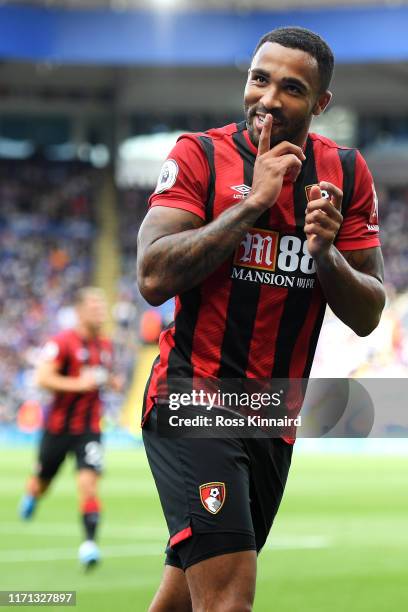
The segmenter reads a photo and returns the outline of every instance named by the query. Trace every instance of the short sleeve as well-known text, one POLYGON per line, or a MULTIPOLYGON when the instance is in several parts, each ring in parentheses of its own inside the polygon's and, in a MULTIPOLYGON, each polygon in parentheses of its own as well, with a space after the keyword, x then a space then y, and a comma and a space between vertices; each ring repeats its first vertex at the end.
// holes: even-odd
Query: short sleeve
POLYGON ((194 213, 205 221, 205 208, 207 196, 209 177, 209 168, 204 152, 194 135, 185 135, 179 139, 162 167, 154 193, 149 197, 149 206, 164 206, 182 209, 194 213))
POLYGON ((46 342, 41 351, 40 358, 41 361, 52 362, 56 363, 58 368, 62 366, 65 356, 66 351, 64 342, 62 336, 55 336, 46 342))
POLYGON ((378 200, 372 176, 362 155, 357 151, 355 166, 355 186, 351 202, 345 215, 340 229, 335 242, 336 247, 340 250, 353 250, 369 248, 380 246, 378 218, 378 200))

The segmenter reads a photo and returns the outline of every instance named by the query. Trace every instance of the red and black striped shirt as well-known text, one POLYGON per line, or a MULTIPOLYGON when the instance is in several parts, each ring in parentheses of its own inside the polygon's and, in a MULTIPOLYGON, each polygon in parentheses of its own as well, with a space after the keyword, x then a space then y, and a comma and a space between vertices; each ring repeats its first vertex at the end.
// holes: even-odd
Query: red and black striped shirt
MULTIPOLYGON (((309 134, 305 147, 306 159, 296 183, 285 181, 280 195, 274 206, 263 214, 246 234, 233 255, 201 284, 176 297, 175 322, 160 336, 160 355, 154 364, 146 391, 145 420, 153 405, 158 383, 171 378, 305 378, 309 375, 324 315, 326 303, 316 275, 314 263, 307 250, 307 240, 303 229, 310 186, 324 180, 332 183, 344 190, 342 212, 344 219, 335 243, 339 250, 351 250, 379 246, 377 199, 371 175, 363 158, 357 150, 343 147, 328 139, 315 134, 309 134)), ((150 206, 164 206, 178 208, 192 212, 208 223, 250 193, 257 150, 250 140, 244 122, 198 134, 186 134, 179 139, 163 167, 155 192, 149 200, 150 206)))
MULTIPOLYGON (((56 363, 59 374, 72 377, 78 377, 83 368, 101 367, 111 371, 112 364, 112 345, 109 339, 101 338, 84 339, 75 329, 69 329, 60 333, 47 342, 43 350, 44 359, 52 360, 56 363)), ((101 429, 100 424, 102 411, 102 407, 99 390, 81 393, 67 392, 56 392, 46 413, 45 428, 48 432, 55 434, 66 433, 76 434, 91 433, 99 433, 101 429)))

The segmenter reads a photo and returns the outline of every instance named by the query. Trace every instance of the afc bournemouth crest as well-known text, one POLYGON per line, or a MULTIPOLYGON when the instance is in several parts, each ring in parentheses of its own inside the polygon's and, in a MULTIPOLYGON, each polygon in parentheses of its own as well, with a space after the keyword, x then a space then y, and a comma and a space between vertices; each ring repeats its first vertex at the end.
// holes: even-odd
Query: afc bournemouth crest
POLYGON ((199 488, 201 501, 205 509, 212 514, 217 514, 221 509, 224 504, 225 499, 226 495, 226 490, 225 483, 217 482, 211 482, 201 485, 199 488))
MULTIPOLYGON (((312 184, 305 187, 306 195, 307 202, 310 202, 310 192, 312 187, 315 186, 320 186, 317 184, 312 184)), ((322 197, 326 199, 330 199, 330 197, 329 193, 325 190, 321 190, 322 197)))

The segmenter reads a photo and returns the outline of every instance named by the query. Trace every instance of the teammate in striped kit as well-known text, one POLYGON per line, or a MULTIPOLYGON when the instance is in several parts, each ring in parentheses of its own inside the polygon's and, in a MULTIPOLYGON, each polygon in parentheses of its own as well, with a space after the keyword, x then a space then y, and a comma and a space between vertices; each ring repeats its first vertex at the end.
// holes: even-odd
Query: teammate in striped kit
POLYGON ((151 607, 152 612, 172 610, 250 610, 254 599, 257 555, 265 542, 282 497, 290 464, 293 439, 199 439, 158 437, 158 388, 168 380, 200 378, 308 378, 326 305, 359 335, 367 335, 377 326, 384 306, 383 265, 378 234, 377 200, 371 175, 360 153, 309 131, 311 119, 324 111, 331 99, 329 88, 334 62, 331 50, 319 36, 303 28, 280 28, 265 35, 255 49, 245 90, 245 122, 181 137, 165 163, 139 236, 138 279, 144 298, 156 305, 176 294, 175 321, 160 337, 160 354, 154 363, 145 396, 142 434, 170 533, 163 581, 151 607))
POLYGON ((100 389, 107 384, 119 390, 123 381, 112 373, 112 343, 101 334, 106 318, 106 299, 103 291, 94 287, 86 287, 79 290, 75 303, 78 320, 76 327, 61 332, 45 344, 37 373, 38 384, 54 394, 47 412, 44 430, 40 445, 38 462, 34 475, 29 478, 19 512, 23 519, 31 519, 39 500, 48 488, 68 453, 75 454, 78 473, 78 487, 81 515, 86 538, 79 548, 79 560, 87 568, 100 561, 100 551, 95 541, 100 515, 100 503, 97 490, 99 476, 102 471, 102 452, 100 423, 102 410, 100 389))

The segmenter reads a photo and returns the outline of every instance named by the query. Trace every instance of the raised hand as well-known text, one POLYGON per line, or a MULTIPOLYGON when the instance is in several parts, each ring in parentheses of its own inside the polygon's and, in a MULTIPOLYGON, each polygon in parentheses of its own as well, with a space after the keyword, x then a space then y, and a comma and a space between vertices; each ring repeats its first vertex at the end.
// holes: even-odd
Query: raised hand
POLYGON ((310 191, 310 200, 306 209, 305 223, 304 230, 307 237, 307 244, 310 255, 315 258, 325 254, 329 250, 335 239, 343 220, 341 209, 343 194, 341 190, 336 186, 327 182, 320 182, 319 185, 314 185, 310 191), (328 193, 328 198, 322 196, 322 189, 328 193))
POLYGON ((271 134, 273 123, 273 115, 267 114, 264 122, 259 141, 257 158, 254 167, 254 174, 251 194, 247 201, 248 203, 257 207, 261 213, 270 208, 276 201, 281 191, 284 177, 288 176, 290 180, 294 182, 298 177, 302 167, 302 163, 305 159, 305 155, 300 147, 289 142, 283 141, 271 149, 270 142, 271 134))

